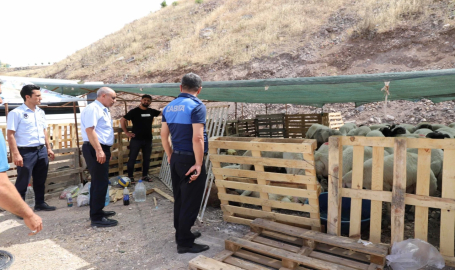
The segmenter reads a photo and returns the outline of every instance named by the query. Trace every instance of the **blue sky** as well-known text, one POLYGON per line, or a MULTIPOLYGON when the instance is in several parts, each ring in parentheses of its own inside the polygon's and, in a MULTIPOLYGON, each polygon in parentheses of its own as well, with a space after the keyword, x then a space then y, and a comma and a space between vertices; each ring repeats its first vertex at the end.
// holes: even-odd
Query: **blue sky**
MULTIPOLYGON (((0 13, 0 61, 8 63, 14 66, 22 66, 57 62, 111 33, 121 29, 125 25, 148 14, 161 8, 160 4, 163 0, 134 0, 124 1, 90 0, 69 1, 55 0, 7 0, 2 3, 0 13)), ((168 0, 168 5, 172 2, 168 0)))

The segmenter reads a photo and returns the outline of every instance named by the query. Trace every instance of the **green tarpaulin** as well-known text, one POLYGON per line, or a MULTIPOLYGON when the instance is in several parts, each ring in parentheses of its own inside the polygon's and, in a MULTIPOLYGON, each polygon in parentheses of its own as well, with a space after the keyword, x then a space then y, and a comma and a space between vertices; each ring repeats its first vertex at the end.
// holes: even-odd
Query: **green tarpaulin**
MULTIPOLYGON (((340 103, 353 102, 357 105, 384 100, 384 91, 381 91, 386 81, 390 81, 388 100, 418 100, 422 98, 430 99, 434 102, 441 102, 455 99, 455 69, 441 70, 376 74, 295 78, 253 80, 204 82, 202 91, 198 98, 212 101, 258 103, 302 104, 320 107, 328 103, 340 103)), ((162 83, 160 84, 111 84, 103 85, 119 91, 141 94, 168 96, 174 97, 179 94, 179 83, 162 83)), ((63 84, 36 82, 37 85, 65 94, 77 96, 99 88, 100 84, 63 84)))

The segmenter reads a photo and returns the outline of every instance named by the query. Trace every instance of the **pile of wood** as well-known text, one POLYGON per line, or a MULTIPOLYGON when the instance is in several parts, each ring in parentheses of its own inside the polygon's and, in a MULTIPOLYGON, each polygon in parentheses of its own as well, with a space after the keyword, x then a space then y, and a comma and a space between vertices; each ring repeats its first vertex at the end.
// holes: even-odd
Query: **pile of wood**
POLYGON ((251 225, 251 232, 241 238, 231 237, 225 240, 225 250, 218 254, 213 258, 208 258, 202 255, 197 257, 189 262, 190 269, 198 270, 221 269, 225 270, 232 269, 256 269, 302 270, 310 268, 319 269, 361 269, 366 270, 383 269, 385 262, 385 258, 388 253, 389 246, 378 244, 371 244, 366 246, 350 238, 329 235, 319 232, 309 230, 262 219, 255 219, 251 225))

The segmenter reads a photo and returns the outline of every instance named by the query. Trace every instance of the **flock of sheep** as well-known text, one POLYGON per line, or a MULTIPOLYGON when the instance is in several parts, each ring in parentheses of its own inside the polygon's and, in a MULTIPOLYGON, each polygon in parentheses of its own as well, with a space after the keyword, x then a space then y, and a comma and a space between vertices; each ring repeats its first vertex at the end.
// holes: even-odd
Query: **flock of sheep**
MULTIPOLYGON (((318 147, 314 154, 316 174, 320 181, 327 181, 328 173, 328 138, 335 135, 348 136, 387 137, 431 138, 436 139, 455 138, 455 123, 448 125, 422 123, 415 126, 407 124, 394 125, 382 124, 358 127, 352 123, 347 123, 338 130, 333 130, 326 126, 315 124, 310 127, 306 134, 306 138, 311 139, 316 139, 318 147)), ((443 151, 439 149, 432 149, 431 156, 430 189, 430 196, 435 196, 440 191, 442 179, 443 157, 443 151)), ((406 185, 407 193, 415 193, 417 174, 417 149, 408 149, 407 154, 406 174, 407 180, 406 185)), ((393 163, 394 157, 393 148, 384 148, 384 168, 383 189, 391 192, 393 183, 393 163)), ((344 146, 343 151, 342 173, 343 175, 343 186, 347 187, 351 187, 352 177, 353 146, 344 146)), ((364 176, 363 187, 367 189, 371 189, 372 168, 372 147, 365 147, 364 154, 364 176)), ((304 158, 301 153, 261 152, 262 157, 300 160, 304 158)), ((305 203, 306 198, 268 194, 270 200, 280 200, 286 202, 298 202, 305 203)), ((305 170, 297 168, 287 168, 280 170, 280 168, 266 167, 265 170, 300 175, 305 175, 305 170)), ((230 164, 226 168, 246 170, 254 170, 254 166, 242 164, 238 165, 230 164)), ((250 191, 236 190, 237 193, 243 196, 248 196, 259 197, 259 193, 250 191)), ((251 156, 251 152, 247 151, 243 156, 251 156)))

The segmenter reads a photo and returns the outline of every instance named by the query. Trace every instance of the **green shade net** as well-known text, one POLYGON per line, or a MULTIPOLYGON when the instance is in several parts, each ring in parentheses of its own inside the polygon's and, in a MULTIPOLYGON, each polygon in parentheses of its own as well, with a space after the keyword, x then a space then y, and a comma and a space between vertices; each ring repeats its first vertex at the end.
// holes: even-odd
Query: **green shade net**
MULTIPOLYGON (((227 102, 266 103, 283 104, 300 104, 320 107, 328 103, 338 103, 355 102, 356 106, 362 104, 384 100, 384 91, 381 91, 386 81, 390 81, 388 100, 409 100, 414 101, 423 98, 431 99, 435 103, 455 99, 455 69, 441 70, 375 74, 337 76, 252 80, 204 82, 202 92, 198 97, 205 100, 227 102)), ((103 85, 118 91, 133 93, 176 97, 180 92, 178 83, 163 83, 159 84, 109 84, 103 85)), ((69 84, 36 82, 37 85, 68 95, 78 96, 102 87, 98 84, 69 84)))

